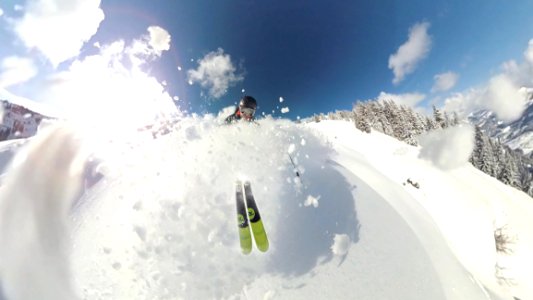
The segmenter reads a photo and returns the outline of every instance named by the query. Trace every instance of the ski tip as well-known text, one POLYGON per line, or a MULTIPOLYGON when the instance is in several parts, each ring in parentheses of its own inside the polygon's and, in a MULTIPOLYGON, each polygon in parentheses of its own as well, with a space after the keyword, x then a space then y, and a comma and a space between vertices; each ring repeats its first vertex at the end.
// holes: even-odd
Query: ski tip
POLYGON ((269 244, 267 243, 268 244, 261 245, 257 245, 257 248, 262 252, 267 252, 269 248, 269 244))
POLYGON ((247 249, 243 248, 241 248, 241 251, 243 255, 249 255, 251 253, 252 249, 252 248, 247 249))

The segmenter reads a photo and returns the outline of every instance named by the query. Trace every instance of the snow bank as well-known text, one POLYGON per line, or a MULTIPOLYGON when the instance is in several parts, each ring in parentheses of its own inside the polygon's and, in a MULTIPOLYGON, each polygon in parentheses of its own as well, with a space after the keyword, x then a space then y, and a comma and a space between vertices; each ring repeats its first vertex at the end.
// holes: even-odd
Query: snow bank
MULTIPOLYGON (((206 116, 184 118, 174 132, 150 143, 144 142, 134 145, 132 150, 123 152, 121 161, 109 162, 111 168, 120 171, 107 180, 115 186, 95 192, 83 201, 73 217, 76 224, 76 258, 74 262, 81 293, 87 298, 132 299, 150 296, 159 299, 179 295, 186 299, 224 298, 242 293, 244 286, 251 284, 263 274, 300 275, 311 271, 323 258, 334 256, 330 249, 335 234, 346 234, 356 239, 357 221, 354 215, 353 199, 342 197, 330 202, 322 201, 318 208, 308 208, 303 206, 309 194, 335 199, 335 190, 324 190, 315 183, 303 183, 297 178, 286 149, 292 148, 292 156, 302 177, 308 180, 321 170, 331 150, 310 131, 283 120, 264 119, 255 124, 240 123, 230 126, 220 126, 220 118, 206 116), (255 251, 249 256, 243 257, 238 247, 233 184, 237 178, 250 180, 272 247, 266 255, 255 251)), ((332 180, 342 180, 342 176, 333 174, 332 180)))

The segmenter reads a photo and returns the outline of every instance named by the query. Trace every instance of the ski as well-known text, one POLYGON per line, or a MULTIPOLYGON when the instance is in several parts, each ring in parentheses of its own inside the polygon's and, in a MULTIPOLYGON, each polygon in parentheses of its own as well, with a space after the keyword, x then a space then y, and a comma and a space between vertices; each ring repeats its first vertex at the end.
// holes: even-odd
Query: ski
POLYGON ((254 197, 252 193, 251 186, 250 182, 245 181, 244 186, 245 196, 249 222, 251 226, 252 233, 257 247, 260 251, 265 252, 269 249, 269 243, 265 229, 256 203, 254 197))
POLYGON ((235 187, 236 189, 236 197, 237 219, 239 231, 239 235, 241 250, 243 254, 249 254, 252 249, 252 239, 248 221, 247 213, 244 199, 242 183, 241 181, 236 181, 235 187))

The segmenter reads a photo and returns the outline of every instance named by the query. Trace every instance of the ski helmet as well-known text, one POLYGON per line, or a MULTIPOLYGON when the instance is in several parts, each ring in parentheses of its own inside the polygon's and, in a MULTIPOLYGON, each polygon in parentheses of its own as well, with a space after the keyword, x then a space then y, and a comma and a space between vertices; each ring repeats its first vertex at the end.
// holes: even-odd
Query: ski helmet
POLYGON ((252 108, 250 109, 256 110, 257 106, 257 102, 253 97, 249 96, 245 96, 240 100, 239 105, 239 107, 242 108, 252 108))

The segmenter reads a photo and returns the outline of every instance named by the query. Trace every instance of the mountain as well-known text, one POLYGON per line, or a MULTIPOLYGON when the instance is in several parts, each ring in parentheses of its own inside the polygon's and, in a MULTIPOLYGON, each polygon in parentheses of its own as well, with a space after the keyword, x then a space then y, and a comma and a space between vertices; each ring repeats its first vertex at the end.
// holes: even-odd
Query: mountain
MULTIPOLYGON (((456 160, 454 139, 436 139, 434 146, 414 147, 378 132, 365 133, 356 129, 352 121, 327 121, 298 124, 285 120, 261 119, 258 126, 242 123, 224 127, 222 117, 183 117, 167 134, 154 138, 146 132, 92 144, 101 160, 97 168, 105 177, 79 197, 75 194, 84 173, 78 163, 84 157, 76 142, 83 138, 71 129, 59 124, 42 131, 17 153, 14 166, 4 174, 5 180, 0 192, 0 278, 4 296, 9 299, 352 299, 531 299, 533 271, 532 198, 479 171, 467 162, 467 156, 444 169, 441 165, 448 160, 456 160), (237 177, 250 180, 271 244, 269 252, 244 256, 240 253, 235 212, 234 181, 237 177), (291 165, 289 154, 297 168, 291 165)), ((455 128, 448 128, 444 133, 453 135, 455 128)))
POLYGON ((0 113, 2 116, 0 126, 0 141, 30 137, 35 135, 42 120, 51 118, 54 114, 42 104, 14 95, 1 88, 0 91, 0 113))
POLYGON ((503 143, 514 149, 520 149, 527 155, 533 156, 533 90, 529 94, 527 106, 520 118, 511 122, 504 122, 498 119, 496 115, 493 112, 485 110, 479 111, 470 115, 468 120, 474 125, 478 125, 488 135, 493 138, 499 139, 503 143))

